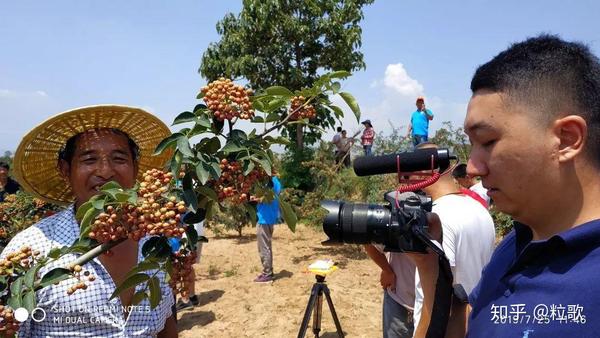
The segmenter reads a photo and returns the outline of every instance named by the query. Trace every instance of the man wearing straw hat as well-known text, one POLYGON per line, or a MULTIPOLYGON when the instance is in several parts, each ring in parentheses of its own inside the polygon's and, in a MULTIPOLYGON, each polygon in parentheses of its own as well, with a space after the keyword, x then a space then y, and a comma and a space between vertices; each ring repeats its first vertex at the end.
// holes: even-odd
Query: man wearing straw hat
MULTIPOLYGON (((3 252, 2 257, 26 245, 46 256, 51 248, 71 245, 79 236, 79 225, 75 218, 75 210, 95 194, 102 185, 113 180, 130 189, 135 184, 138 173, 150 168, 162 168, 169 155, 152 156, 155 146, 170 133, 166 125, 154 116, 140 109, 124 106, 106 105, 86 107, 68 111, 51 118, 29 132, 23 139, 16 152, 14 162, 15 177, 26 191, 49 202, 68 205, 67 209, 41 221, 15 236, 3 252)), ((157 275, 161 282, 162 300, 156 308, 151 309, 147 299, 135 306, 131 306, 134 289, 126 290, 113 300, 109 299, 116 286, 123 282, 127 274, 142 258, 141 249, 144 241, 127 240, 112 249, 112 255, 101 255, 83 266, 83 271, 89 271, 94 278, 87 288, 67 296, 67 290, 79 281, 73 278, 43 289, 36 293, 37 307, 20 327, 19 335, 29 337, 47 336, 154 337, 177 337, 177 331, 174 316, 171 311, 174 299, 171 289, 165 281, 165 274, 160 271, 157 275)), ((75 259, 75 255, 68 255, 41 269, 41 274, 55 267, 64 266, 75 259)))

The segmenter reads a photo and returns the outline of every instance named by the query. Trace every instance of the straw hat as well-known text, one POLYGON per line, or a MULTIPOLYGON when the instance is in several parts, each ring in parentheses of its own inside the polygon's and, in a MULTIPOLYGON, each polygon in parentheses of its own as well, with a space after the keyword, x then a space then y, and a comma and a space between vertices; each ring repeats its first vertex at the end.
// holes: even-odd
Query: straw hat
POLYGON ((155 148, 160 141, 171 134, 170 130, 163 122, 153 115, 141 109, 132 107, 115 105, 99 105, 79 108, 64 112, 49 119, 36 127, 24 136, 14 156, 13 168, 16 179, 26 191, 49 202, 63 205, 71 203, 74 199, 70 186, 66 184, 57 167, 58 153, 69 138, 84 131, 96 128, 115 128, 127 133, 136 143, 140 148, 139 165, 139 177, 146 170, 152 168, 162 168, 170 156, 170 152, 165 152, 158 156, 152 156, 155 148))

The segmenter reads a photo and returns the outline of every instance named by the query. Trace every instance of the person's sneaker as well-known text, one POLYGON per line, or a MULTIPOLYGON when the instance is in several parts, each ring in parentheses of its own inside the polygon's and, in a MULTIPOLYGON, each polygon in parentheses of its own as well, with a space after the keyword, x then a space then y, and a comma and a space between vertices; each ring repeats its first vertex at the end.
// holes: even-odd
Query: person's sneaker
POLYGON ((189 300, 186 302, 185 302, 181 299, 179 299, 176 306, 176 310, 179 311, 187 308, 191 308, 195 306, 194 305, 191 300, 189 300))
POLYGON ((192 295, 194 296, 189 297, 189 302, 191 302, 193 306, 198 306, 199 304, 199 299, 197 295, 192 295))
POLYGON ((268 283, 273 281, 273 277, 272 275, 260 274, 254 281, 254 282, 259 283, 268 283))

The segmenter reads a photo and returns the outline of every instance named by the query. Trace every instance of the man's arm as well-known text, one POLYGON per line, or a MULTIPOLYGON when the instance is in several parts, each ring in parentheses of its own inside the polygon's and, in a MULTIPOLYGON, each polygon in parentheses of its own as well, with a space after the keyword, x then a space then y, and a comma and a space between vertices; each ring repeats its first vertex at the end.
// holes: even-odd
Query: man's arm
POLYGON ((163 330, 158 334, 158 338, 177 338, 178 336, 177 325, 174 317, 175 315, 176 314, 172 314, 166 321, 163 330))
POLYGON ((369 257, 380 267, 382 271, 380 277, 380 282, 382 287, 385 288, 390 287, 393 291, 395 288, 395 274, 389 264, 385 255, 372 245, 364 245, 366 251, 369 257))
POLYGON ((433 120, 434 115, 433 114, 431 111, 431 110, 425 108, 425 110, 426 116, 428 120, 433 120))
POLYGON ((412 122, 409 122, 408 126, 407 137, 410 137, 412 132, 412 122))

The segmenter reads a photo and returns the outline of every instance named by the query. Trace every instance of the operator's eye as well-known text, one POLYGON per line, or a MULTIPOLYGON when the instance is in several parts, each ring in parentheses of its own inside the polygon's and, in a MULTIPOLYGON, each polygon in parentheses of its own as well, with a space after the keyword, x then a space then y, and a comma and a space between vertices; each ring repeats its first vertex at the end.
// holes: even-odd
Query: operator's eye
POLYGON ((496 139, 492 139, 492 140, 487 141, 483 143, 482 142, 482 146, 487 148, 488 147, 493 146, 496 142, 497 140, 496 139))

